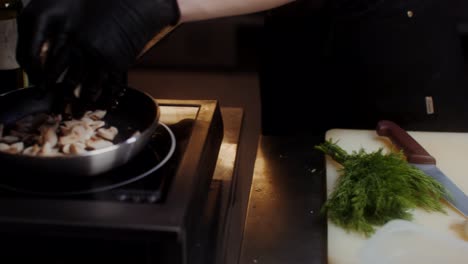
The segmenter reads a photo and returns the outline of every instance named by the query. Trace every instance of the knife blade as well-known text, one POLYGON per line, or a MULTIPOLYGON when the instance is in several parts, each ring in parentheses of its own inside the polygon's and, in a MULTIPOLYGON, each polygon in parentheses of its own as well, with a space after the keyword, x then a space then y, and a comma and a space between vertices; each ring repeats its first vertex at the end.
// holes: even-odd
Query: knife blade
POLYGON ((447 202, 451 204, 455 209, 462 213, 466 217, 468 217, 468 197, 454 182, 437 167, 435 158, 428 153, 412 136, 394 122, 387 120, 380 120, 377 125, 376 131, 379 136, 384 136, 389 138, 395 146, 402 150, 407 158, 407 161, 412 165, 418 168, 442 184, 446 188, 449 193, 444 196, 447 202))

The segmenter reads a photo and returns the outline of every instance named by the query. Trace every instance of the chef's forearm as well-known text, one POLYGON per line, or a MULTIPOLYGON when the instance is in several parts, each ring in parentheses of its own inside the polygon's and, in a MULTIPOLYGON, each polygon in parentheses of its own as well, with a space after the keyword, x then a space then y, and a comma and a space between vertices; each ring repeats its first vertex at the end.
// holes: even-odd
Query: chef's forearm
POLYGON ((240 15, 258 12, 266 10, 290 3, 296 0, 177 0, 180 8, 181 16, 180 22, 185 22, 210 19, 231 16, 240 15))

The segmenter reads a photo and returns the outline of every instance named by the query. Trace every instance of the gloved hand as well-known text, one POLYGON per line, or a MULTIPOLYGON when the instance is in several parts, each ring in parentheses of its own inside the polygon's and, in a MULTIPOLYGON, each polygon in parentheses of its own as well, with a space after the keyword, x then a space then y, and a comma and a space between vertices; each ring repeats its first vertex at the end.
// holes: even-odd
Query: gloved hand
POLYGON ((162 29, 166 26, 175 24, 179 21, 180 15, 176 0, 33 0, 21 13, 18 20, 19 33, 17 51, 17 59, 19 63, 27 72, 33 83, 54 82, 66 69, 65 82, 82 85, 82 100, 96 101, 102 94, 113 95, 115 91, 102 91, 119 81, 116 77, 126 73, 146 44, 162 29), (44 65, 41 56, 41 47, 46 40, 50 43, 44 65))
POLYGON ((75 35, 83 17, 85 0, 32 0, 29 5, 24 8, 18 19, 18 24, 17 61, 27 73, 30 80, 35 84, 41 84, 49 80, 56 80, 68 65, 70 61, 70 47, 74 41, 75 35), (47 46, 48 43, 48 50, 45 54, 43 48, 47 46), (43 56, 46 55, 47 59, 43 56))

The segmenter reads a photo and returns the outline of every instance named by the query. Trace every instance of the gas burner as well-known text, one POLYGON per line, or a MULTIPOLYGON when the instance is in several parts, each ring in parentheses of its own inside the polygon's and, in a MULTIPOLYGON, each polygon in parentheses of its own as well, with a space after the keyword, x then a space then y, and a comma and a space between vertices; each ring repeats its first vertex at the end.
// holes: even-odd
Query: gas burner
MULTIPOLYGON (((1 190, 20 194, 46 196, 62 196, 85 195, 113 190, 123 186, 132 184, 149 176, 154 177, 152 187, 154 190, 161 185, 163 176, 154 173, 161 168, 170 160, 174 153, 176 148, 176 139, 174 133, 167 125, 160 123, 149 144, 143 151, 128 163, 111 171, 92 177, 72 177, 65 175, 62 177, 43 175, 39 175, 32 172, 19 174, 13 174, 2 176, 0 187, 1 190)), ((122 192, 121 198, 125 196, 122 192)))

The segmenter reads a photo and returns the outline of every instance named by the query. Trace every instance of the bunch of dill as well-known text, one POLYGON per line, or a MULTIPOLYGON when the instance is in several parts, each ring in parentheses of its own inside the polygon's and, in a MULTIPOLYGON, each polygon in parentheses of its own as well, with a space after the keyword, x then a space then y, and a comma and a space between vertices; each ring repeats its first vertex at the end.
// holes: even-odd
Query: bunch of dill
POLYGON ((375 226, 380 226, 393 219, 399 219, 412 220, 411 210, 417 207, 430 211, 436 211, 445 213, 441 201, 442 197, 446 190, 440 183, 407 162, 403 152, 393 152, 385 154, 382 149, 368 154, 362 149, 349 154, 330 139, 315 147, 342 165, 339 171, 340 175, 332 192, 322 208, 322 213, 326 213, 329 219, 337 225, 347 230, 361 233, 368 237, 375 232, 375 226))

